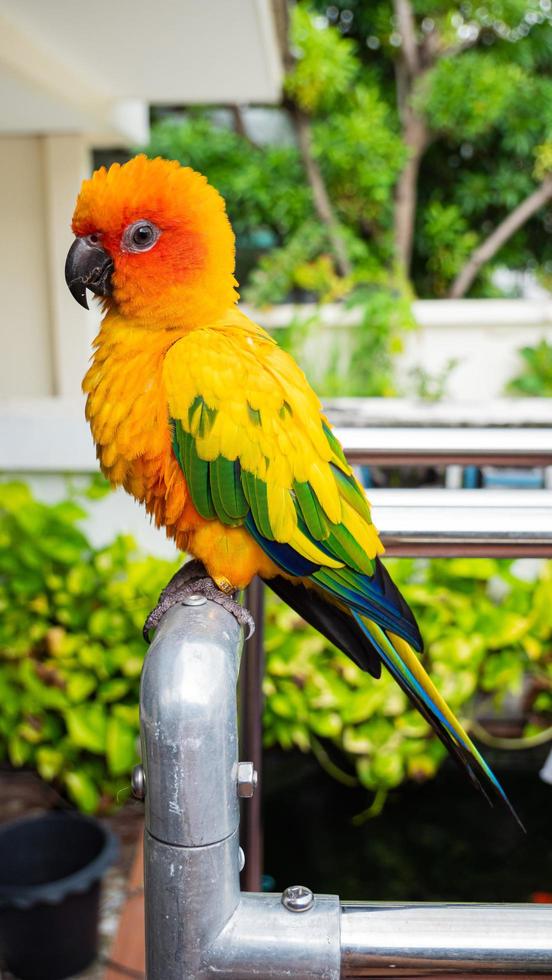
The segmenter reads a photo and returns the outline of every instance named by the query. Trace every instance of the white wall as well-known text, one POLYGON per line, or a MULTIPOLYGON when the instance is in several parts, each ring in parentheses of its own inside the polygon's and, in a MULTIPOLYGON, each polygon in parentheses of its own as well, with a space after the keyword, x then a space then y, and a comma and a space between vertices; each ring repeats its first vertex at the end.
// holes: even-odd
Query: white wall
MULTIPOLYGON (((459 402, 483 401, 499 398, 504 394, 504 385, 523 367, 518 352, 521 347, 538 343, 544 337, 552 343, 552 299, 545 301, 511 300, 425 300, 413 302, 413 310, 418 327, 401 334, 405 350, 395 358, 395 367, 401 393, 412 395, 414 384, 410 377, 412 368, 421 367, 430 375, 438 374, 450 359, 455 358, 459 363, 448 379, 446 397, 459 402)), ((350 361, 352 343, 349 335, 356 327, 359 315, 358 309, 345 310, 338 304, 331 304, 318 308, 312 304, 297 306, 283 304, 266 310, 246 310, 263 326, 276 332, 296 319, 313 319, 305 347, 305 364, 310 379, 323 396, 321 382, 333 352, 338 351, 337 371, 345 377, 350 361)))
POLYGON ((283 70, 271 0, 130 0, 94 0, 93 10, 74 0, 0 0, 0 131, 36 133, 84 132, 119 142, 121 138, 136 146, 147 139, 147 104, 278 103, 280 95, 283 70))
POLYGON ((458 402, 497 398, 504 394, 504 386, 524 367, 518 351, 522 346, 535 346, 543 337, 552 343, 552 301, 494 300, 425 301, 414 303, 414 313, 419 325, 417 330, 406 334, 404 352, 397 360, 397 373, 400 389, 408 384, 410 371, 418 365, 430 374, 436 374, 443 370, 449 360, 456 359, 458 363, 451 373, 446 386, 447 397, 458 402))
POLYGON ((65 256, 72 240, 70 224, 75 199, 82 179, 89 171, 89 155, 86 142, 79 136, 0 136, 0 210, 3 232, 0 238, 1 319, 0 324, 0 397, 40 397, 54 395, 79 395, 81 379, 85 371, 96 318, 78 307, 68 292, 64 279, 65 256))
POLYGON ((34 137, 0 137, 0 209, 3 231, 0 237, 0 265, 2 284, 0 338, 2 347, 0 362, 0 390, 3 395, 50 395, 54 393, 48 291, 48 272, 41 139, 34 137))

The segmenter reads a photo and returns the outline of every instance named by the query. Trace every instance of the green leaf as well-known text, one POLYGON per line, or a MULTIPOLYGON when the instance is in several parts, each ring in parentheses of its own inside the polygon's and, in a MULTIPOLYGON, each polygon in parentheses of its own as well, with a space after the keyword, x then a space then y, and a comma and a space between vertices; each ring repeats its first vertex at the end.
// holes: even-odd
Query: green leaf
POLYGON ((113 705, 111 712, 112 717, 116 717, 123 720, 128 726, 133 727, 137 732, 139 725, 139 707, 137 703, 132 705, 113 705))
POLYGON ((109 771, 114 775, 119 775, 130 772, 137 759, 137 732, 117 716, 111 716, 107 725, 107 733, 106 746, 109 771))
POLYGON ((78 769, 64 774, 64 780, 71 798, 84 813, 95 813, 98 808, 100 800, 100 796, 97 788, 93 780, 84 772, 78 769))
POLYGON ((98 699, 104 703, 108 703, 120 700, 127 694, 130 688, 130 682, 123 678, 115 677, 100 684, 98 688, 98 699))
POLYGON ((341 733, 343 726, 342 719, 338 713, 329 711, 325 712, 314 711, 309 716, 309 720, 310 726, 314 733, 320 737, 333 738, 337 737, 341 733))
POLYGON ((31 744, 17 734, 13 734, 8 741, 8 753, 11 764, 15 767, 22 767, 31 759, 33 752, 33 748, 31 744))
POLYGON ((84 491, 84 496, 90 500, 97 500, 102 499, 112 491, 112 488, 110 484, 101 473, 96 473, 92 477, 88 486, 84 491))
POLYGON ((386 752, 377 753, 372 761, 371 768, 372 776, 379 787, 392 788, 400 784, 404 776, 404 762, 402 756, 399 752, 386 752))
POLYGON ((85 510, 81 507, 72 499, 68 499, 55 504, 51 506, 50 513, 52 516, 70 524, 73 524, 78 521, 86 518, 87 514, 85 510))
POLYGON ((85 700, 97 687, 97 678, 91 673, 77 671, 69 676, 66 689, 69 700, 73 703, 77 703, 85 700))
POLYGON ((70 594, 76 596, 93 594, 97 588, 98 582, 98 577, 92 566, 86 565, 78 565, 71 569, 67 577, 67 589, 70 594))
POLYGON ((105 707, 99 703, 91 704, 86 703, 71 708, 65 712, 65 717, 69 734, 75 745, 94 753, 102 754, 106 751, 107 718, 105 707))
POLYGON ((49 746, 41 746, 37 749, 36 756, 36 761, 37 769, 42 778, 47 781, 51 781, 59 775, 65 763, 65 758, 62 752, 49 746))

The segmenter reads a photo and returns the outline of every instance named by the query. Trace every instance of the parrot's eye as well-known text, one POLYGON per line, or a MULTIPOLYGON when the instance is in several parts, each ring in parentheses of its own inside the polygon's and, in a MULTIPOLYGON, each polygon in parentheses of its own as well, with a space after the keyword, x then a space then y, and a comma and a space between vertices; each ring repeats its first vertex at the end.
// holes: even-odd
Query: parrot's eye
POLYGON ((161 233, 160 229, 148 220, 143 219, 135 222, 127 227, 123 234, 121 245, 125 251, 136 252, 144 252, 150 250, 156 243, 161 233))

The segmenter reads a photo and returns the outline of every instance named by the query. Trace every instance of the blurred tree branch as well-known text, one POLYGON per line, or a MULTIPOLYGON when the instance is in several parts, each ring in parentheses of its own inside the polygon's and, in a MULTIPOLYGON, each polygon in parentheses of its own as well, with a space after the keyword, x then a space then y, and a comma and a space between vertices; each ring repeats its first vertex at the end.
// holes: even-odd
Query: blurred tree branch
POLYGON ((423 116, 416 111, 412 104, 413 88, 423 71, 420 47, 417 40, 415 19, 410 0, 392 0, 401 40, 400 52, 395 65, 397 88, 397 100, 403 138, 408 150, 408 159, 400 175, 395 192, 395 240, 398 260, 405 272, 409 272, 412 255, 414 228, 417 200, 417 185, 421 159, 429 142, 429 131, 423 116))
POLYGON ((288 107, 294 124, 301 156, 312 192, 316 212, 321 222, 325 225, 335 258, 337 268, 341 276, 346 277, 352 273, 352 267, 348 257, 346 248, 322 174, 312 150, 311 124, 308 116, 296 104, 292 104, 288 107))
POLYGON ((243 114, 243 107, 232 102, 228 107, 232 117, 234 130, 237 134, 249 143, 252 148, 257 149, 259 148, 257 143, 253 140, 248 131, 243 114))
POLYGON ((469 289, 484 264, 492 259, 508 240, 542 207, 552 199, 552 175, 548 175, 535 190, 512 211, 472 253, 468 261, 461 270, 455 279, 449 293, 449 298, 462 298, 469 289))
MULTIPOLYGON (((351 274, 352 266, 347 254, 347 250, 322 173, 312 150, 311 118, 300 106, 295 99, 288 95, 284 100, 284 106, 288 111, 294 127, 301 157, 312 194, 316 214, 326 228, 339 274, 345 278, 351 274)), ((286 21, 287 35, 287 44, 284 54, 284 64, 287 74, 292 72, 297 60, 293 50, 290 35, 291 24, 289 14, 286 21)), ((290 6, 294 7, 294 0, 290 6)))
POLYGON ((415 89, 425 74, 441 58, 453 56, 473 46, 476 36, 454 46, 447 46, 436 29, 423 39, 419 39, 414 11, 410 0, 393 0, 393 7, 398 31, 401 41, 395 66, 397 93, 397 103, 403 138, 408 150, 408 158, 397 183, 395 194, 395 242, 398 261, 408 276, 411 267, 418 193, 418 181, 421 161, 433 135, 424 115, 416 108, 413 97, 415 89))

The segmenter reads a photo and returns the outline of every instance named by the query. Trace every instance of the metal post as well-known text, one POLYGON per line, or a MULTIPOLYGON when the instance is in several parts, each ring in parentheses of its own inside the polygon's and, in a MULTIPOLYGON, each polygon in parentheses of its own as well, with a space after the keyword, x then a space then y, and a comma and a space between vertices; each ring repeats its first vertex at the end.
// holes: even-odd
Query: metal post
POLYGON ((337 980, 341 978, 449 976, 454 973, 487 978, 508 973, 525 976, 552 975, 552 907, 542 906, 369 903, 340 903, 336 896, 314 896, 307 887, 295 886, 276 896, 239 892, 239 795, 250 796, 256 787, 250 765, 238 762, 236 704, 236 688, 241 637, 234 618, 219 606, 198 596, 165 614, 145 661, 141 690, 142 769, 135 774, 134 785, 146 801, 145 870, 147 980, 337 980))
POLYGON ((240 638, 236 621, 219 607, 199 598, 197 606, 173 608, 163 618, 146 659, 141 682, 141 725, 142 755, 145 777, 145 825, 146 956, 148 980, 179 980, 198 976, 202 952, 215 939, 239 903, 238 861, 237 730, 235 695, 239 662, 240 638))
POLYGON ((263 841, 261 809, 263 755, 262 746, 262 719, 263 705, 262 682, 264 671, 264 587, 261 579, 256 577, 246 591, 245 602, 256 623, 255 633, 246 643, 244 660, 240 674, 240 742, 246 758, 252 761, 258 774, 259 790, 243 808, 241 823, 241 842, 247 856, 247 862, 241 876, 243 890, 249 892, 260 891, 263 868, 263 841))
POLYGON ((199 980, 216 975, 217 980, 254 977, 282 980, 300 976, 304 980, 339 980, 339 903, 336 896, 319 896, 305 911, 293 910, 293 899, 285 906, 280 895, 239 894, 239 793, 249 794, 255 789, 249 768, 238 765, 236 693, 241 637, 235 619, 218 605, 195 597, 195 605, 174 607, 164 616, 146 658, 141 685, 141 730, 145 791, 145 869, 146 967, 148 980, 199 980))

